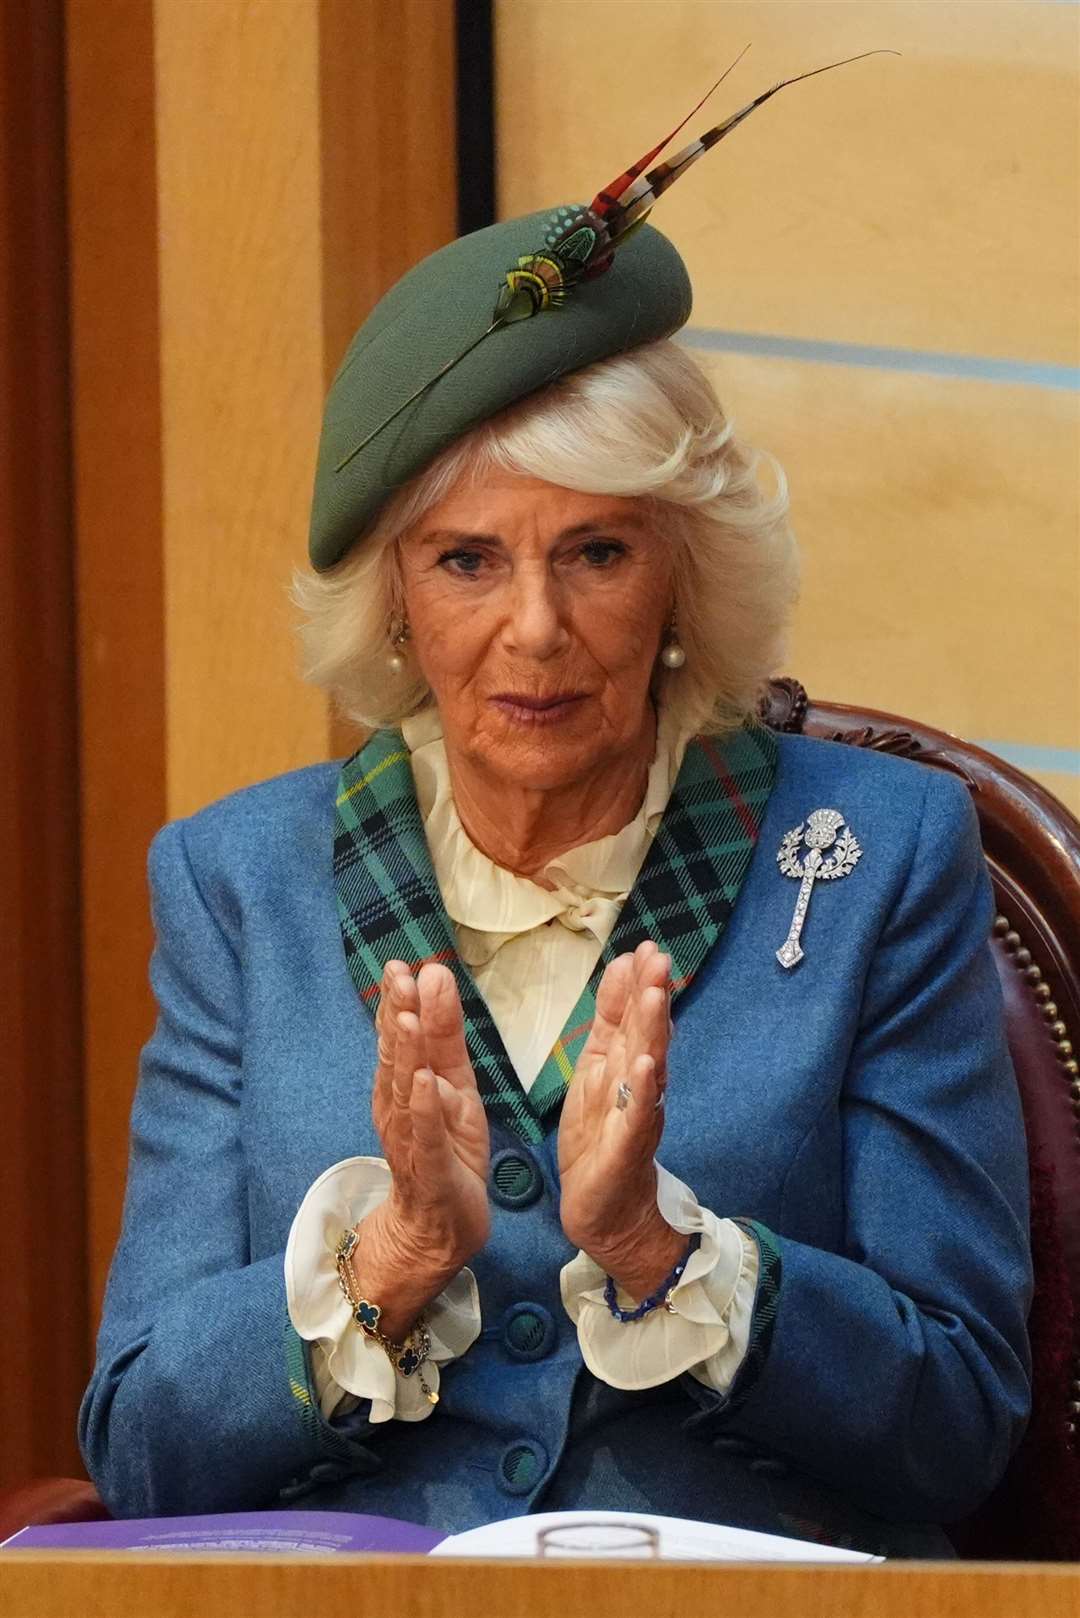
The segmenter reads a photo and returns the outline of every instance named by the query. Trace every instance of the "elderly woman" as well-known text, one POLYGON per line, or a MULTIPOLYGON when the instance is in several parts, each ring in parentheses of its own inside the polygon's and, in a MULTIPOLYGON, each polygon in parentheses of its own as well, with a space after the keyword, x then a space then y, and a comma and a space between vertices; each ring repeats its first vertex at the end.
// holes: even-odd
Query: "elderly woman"
POLYGON ((300 582, 310 674, 374 735, 345 765, 318 765, 243 791, 160 833, 151 851, 159 1024, 143 1056, 125 1219, 81 1427, 86 1462, 113 1512, 136 1516, 291 1504, 401 1516, 451 1530, 540 1508, 649 1509, 917 1555, 947 1548, 938 1524, 972 1511, 1002 1472, 1028 1413, 1025 1152, 987 938, 991 899, 967 792, 954 780, 891 757, 769 732, 754 718, 794 591, 783 487, 767 496, 701 372, 669 338, 689 314, 689 284, 674 248, 648 226, 562 309, 488 331, 493 290, 543 227, 535 216, 465 237, 410 272, 363 326, 331 392, 316 487, 310 575, 300 582))

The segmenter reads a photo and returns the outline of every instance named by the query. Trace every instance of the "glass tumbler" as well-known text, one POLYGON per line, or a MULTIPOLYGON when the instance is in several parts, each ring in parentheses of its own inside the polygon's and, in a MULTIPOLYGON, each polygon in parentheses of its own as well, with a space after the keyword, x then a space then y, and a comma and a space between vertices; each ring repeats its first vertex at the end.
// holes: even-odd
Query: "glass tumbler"
POLYGON ((541 1557, 588 1558, 657 1558, 660 1553, 660 1537, 658 1529, 642 1524, 585 1521, 571 1524, 554 1525, 539 1530, 537 1536, 538 1553, 541 1557))

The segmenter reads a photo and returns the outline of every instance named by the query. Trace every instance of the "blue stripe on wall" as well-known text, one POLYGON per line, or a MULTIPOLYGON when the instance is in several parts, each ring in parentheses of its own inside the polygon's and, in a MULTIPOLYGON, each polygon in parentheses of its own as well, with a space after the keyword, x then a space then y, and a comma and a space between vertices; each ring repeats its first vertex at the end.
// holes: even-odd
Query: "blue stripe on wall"
MULTIPOLYGON (((678 338, 689 346, 701 350, 800 360, 804 362, 848 365, 968 380, 1010 383, 1080 392, 1080 367, 1030 363, 982 356, 942 353, 788 337, 780 335, 692 327, 683 329, 678 338)), ((1060 748, 984 739, 975 743, 1022 770, 1080 775, 1080 748, 1060 748)))
POLYGON ((797 360, 802 362, 854 366, 949 378, 1025 385, 1070 391, 1080 391, 1080 367, 1027 362, 983 356, 933 352, 708 328, 688 327, 680 335, 683 342, 695 349, 797 360))
POLYGON ((1080 775, 1080 748, 1060 748, 994 740, 977 740, 976 745, 1000 757, 1017 768, 1026 771, 1046 771, 1080 775))

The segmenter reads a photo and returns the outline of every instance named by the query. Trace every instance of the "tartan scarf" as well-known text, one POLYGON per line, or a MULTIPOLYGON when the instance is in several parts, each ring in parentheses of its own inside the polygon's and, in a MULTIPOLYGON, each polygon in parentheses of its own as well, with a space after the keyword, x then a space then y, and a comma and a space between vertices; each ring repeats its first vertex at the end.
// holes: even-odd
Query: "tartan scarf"
POLYGON ((400 958, 415 972, 426 961, 441 961, 453 971, 462 1003, 467 1045, 488 1117, 530 1144, 540 1142, 557 1121, 559 1107, 592 1024, 599 982, 607 963, 650 937, 672 958, 673 1005, 690 984, 727 923, 751 859, 776 772, 777 742, 771 730, 750 724, 723 738, 698 737, 690 742, 664 814, 630 895, 587 983, 528 1094, 522 1087, 481 993, 459 954, 437 883, 414 790, 408 749, 399 730, 380 730, 342 766, 337 788, 333 864, 341 932, 348 970, 361 999, 374 1016, 386 962, 400 958))

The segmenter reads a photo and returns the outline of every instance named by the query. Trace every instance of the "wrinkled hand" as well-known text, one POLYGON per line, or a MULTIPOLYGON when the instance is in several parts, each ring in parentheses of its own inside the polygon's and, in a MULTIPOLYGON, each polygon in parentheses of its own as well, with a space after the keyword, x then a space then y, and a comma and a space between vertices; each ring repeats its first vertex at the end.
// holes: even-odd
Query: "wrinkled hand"
POLYGON ((395 1340, 406 1334, 416 1316, 486 1242, 490 1228, 487 1180, 490 1147, 487 1121, 466 1048, 462 1010, 453 974, 444 966, 426 963, 415 980, 403 962, 391 961, 385 969, 378 1017, 379 1053, 373 1088, 372 1114, 393 1179, 389 1198, 362 1221, 353 1266, 358 1282, 383 1309, 382 1329, 395 1340))
POLYGON ((564 1102, 558 1142, 562 1190, 561 1219, 567 1239, 587 1253, 628 1292, 639 1298, 648 1295, 671 1270, 685 1247, 685 1240, 669 1227, 657 1211, 655 1155, 663 1129, 663 1097, 666 1085, 669 1024, 670 959, 648 940, 631 955, 620 956, 607 967, 599 987, 594 1022, 564 1102), (619 1087, 624 1083, 632 1094, 624 1110, 617 1106, 619 1087))

